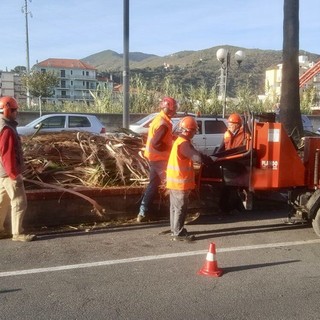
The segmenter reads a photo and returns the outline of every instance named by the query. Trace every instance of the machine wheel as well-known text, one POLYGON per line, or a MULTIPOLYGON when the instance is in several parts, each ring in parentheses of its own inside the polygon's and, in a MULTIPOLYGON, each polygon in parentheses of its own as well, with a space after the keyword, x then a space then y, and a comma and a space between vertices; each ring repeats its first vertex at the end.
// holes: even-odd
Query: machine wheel
POLYGON ((312 225, 314 230, 316 234, 320 237, 320 210, 319 208, 315 217, 312 221, 312 225))

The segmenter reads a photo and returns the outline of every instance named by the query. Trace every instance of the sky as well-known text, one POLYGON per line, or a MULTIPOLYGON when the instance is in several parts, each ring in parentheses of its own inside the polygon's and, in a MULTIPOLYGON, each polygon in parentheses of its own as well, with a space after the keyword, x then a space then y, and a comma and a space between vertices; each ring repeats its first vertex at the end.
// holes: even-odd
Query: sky
MULTIPOLYGON (((231 45, 251 49, 282 50, 283 34, 283 0, 151 0, 130 0, 129 15, 129 52, 140 52, 162 56, 186 50, 200 50, 218 46, 231 45)), ((27 0, 27 7, 30 68, 36 63, 51 58, 61 58, 80 59, 105 50, 112 50, 118 53, 123 53, 123 0, 31 0, 27 0)), ((0 70, 10 70, 17 66, 27 66, 25 0, 0 0, 2 12, 1 21, 0 70)), ((320 0, 300 0, 300 49, 320 55, 320 0)))

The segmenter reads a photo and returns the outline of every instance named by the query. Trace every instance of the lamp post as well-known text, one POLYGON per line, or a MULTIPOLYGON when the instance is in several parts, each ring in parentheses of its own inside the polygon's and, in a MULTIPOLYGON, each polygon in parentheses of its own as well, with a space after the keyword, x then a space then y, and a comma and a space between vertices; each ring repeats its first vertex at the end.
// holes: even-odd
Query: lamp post
MULTIPOLYGON (((227 104, 227 86, 228 76, 230 64, 230 53, 227 49, 221 48, 217 50, 216 55, 217 59, 220 61, 221 65, 220 74, 219 95, 220 96, 222 101, 223 101, 223 108, 222 117, 224 118, 225 116, 227 104)), ((243 61, 245 57, 245 53, 240 50, 235 53, 235 60, 237 61, 239 68, 242 61, 243 61)))

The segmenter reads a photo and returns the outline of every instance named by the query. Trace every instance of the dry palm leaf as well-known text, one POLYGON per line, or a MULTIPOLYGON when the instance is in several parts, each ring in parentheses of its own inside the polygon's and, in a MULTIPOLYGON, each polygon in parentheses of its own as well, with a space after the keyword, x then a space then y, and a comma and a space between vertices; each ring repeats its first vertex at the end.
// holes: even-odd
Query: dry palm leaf
MULTIPOLYGON (((63 132, 61 133, 41 134, 33 136, 32 138, 22 138, 26 168, 24 175, 26 179, 52 184, 66 188, 72 188, 77 186, 96 187, 102 188, 123 185, 121 186, 143 185, 148 181, 149 171, 149 166, 148 162, 142 155, 142 151, 144 147, 144 141, 139 137, 135 137, 125 133, 105 136, 92 134, 87 132, 63 132)), ((31 186, 27 185, 26 188, 34 188, 34 185, 31 186)))

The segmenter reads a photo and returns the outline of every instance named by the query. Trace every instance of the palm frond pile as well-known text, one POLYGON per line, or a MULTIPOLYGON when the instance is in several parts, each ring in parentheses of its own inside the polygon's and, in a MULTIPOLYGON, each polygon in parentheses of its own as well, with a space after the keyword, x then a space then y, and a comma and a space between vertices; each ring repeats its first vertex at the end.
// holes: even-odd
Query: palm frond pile
MULTIPOLYGON (((113 186, 124 186, 143 185, 148 182, 149 168, 148 162, 143 156, 143 151, 144 143, 141 137, 134 137, 126 133, 116 134, 110 134, 106 136, 95 135, 87 132, 61 132, 63 133, 41 134, 31 137, 22 137, 22 143, 26 167, 23 175, 28 180, 38 181, 49 184, 58 185, 67 188, 84 187, 96 187, 103 188, 113 186)), ((27 183, 25 184, 27 189, 34 189, 36 186, 27 183)))

